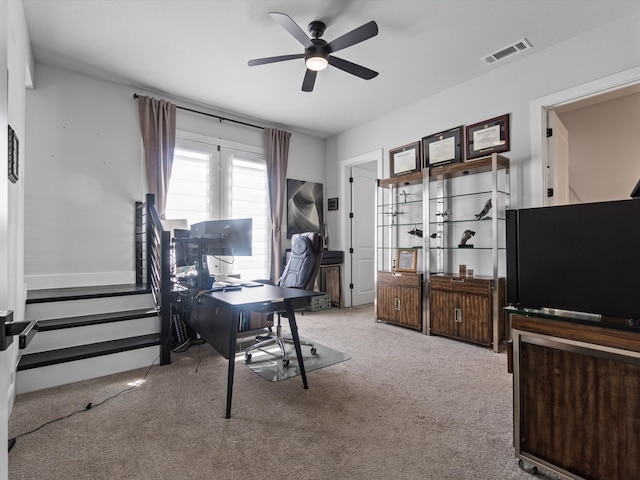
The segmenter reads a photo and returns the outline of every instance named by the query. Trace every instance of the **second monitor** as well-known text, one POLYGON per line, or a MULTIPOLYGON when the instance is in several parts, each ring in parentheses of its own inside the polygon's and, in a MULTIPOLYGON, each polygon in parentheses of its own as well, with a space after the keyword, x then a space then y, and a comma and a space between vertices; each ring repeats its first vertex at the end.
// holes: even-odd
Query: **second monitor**
POLYGON ((212 220, 201 222, 191 225, 190 230, 190 237, 193 239, 203 239, 204 254, 209 255, 242 256, 252 256, 252 218, 246 218, 244 219, 234 219, 212 220))

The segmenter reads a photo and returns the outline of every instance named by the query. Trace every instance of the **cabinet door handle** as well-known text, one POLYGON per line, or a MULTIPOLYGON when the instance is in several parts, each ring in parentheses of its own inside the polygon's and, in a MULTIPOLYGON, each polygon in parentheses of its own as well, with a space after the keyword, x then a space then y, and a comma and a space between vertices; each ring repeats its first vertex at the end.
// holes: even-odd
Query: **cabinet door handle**
POLYGON ((395 310, 399 311, 400 309, 400 300, 399 298, 395 298, 394 301, 395 306, 395 310))
POLYGON ((461 308, 455 308, 454 311, 454 316, 455 322, 461 323, 462 321, 462 315, 461 308))

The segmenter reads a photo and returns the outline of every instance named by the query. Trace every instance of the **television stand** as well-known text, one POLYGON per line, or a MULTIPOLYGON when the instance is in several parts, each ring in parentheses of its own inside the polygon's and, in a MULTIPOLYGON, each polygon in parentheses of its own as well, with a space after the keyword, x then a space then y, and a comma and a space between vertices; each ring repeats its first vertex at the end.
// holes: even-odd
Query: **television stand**
POLYGON ((504 312, 509 314, 512 327, 512 340, 509 364, 514 375, 514 433, 515 453, 523 469, 531 470, 537 467, 553 472, 564 479, 621 480, 640 478, 640 457, 636 454, 640 441, 640 326, 630 324, 629 320, 604 317, 596 315, 545 309, 534 311, 507 307, 504 312))

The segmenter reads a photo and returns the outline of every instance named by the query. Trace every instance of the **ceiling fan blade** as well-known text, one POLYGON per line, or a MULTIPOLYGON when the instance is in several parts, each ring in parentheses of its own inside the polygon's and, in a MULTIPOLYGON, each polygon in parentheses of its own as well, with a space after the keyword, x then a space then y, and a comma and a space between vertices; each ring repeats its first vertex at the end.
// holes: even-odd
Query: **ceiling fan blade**
POLYGON ((375 21, 371 21, 335 39, 325 46, 329 53, 338 51, 356 44, 373 37, 378 34, 378 27, 375 21))
POLYGON ((336 67, 346 72, 364 79, 369 80, 375 78, 378 74, 378 72, 369 69, 360 65, 333 56, 329 56, 328 60, 331 65, 336 67))
POLYGON ((287 15, 282 13, 276 12, 272 12, 268 14, 295 38, 306 48, 312 47, 313 43, 306 33, 287 15))
POLYGON ((271 57, 267 57, 263 58, 255 59, 248 61, 248 66, 253 66, 266 64, 297 59, 305 57, 305 54, 292 54, 290 55, 286 55, 271 57))
POLYGON ((306 92, 310 92, 313 91, 314 86, 317 74, 317 71, 315 71, 307 69, 304 78, 302 86, 302 91, 306 92))

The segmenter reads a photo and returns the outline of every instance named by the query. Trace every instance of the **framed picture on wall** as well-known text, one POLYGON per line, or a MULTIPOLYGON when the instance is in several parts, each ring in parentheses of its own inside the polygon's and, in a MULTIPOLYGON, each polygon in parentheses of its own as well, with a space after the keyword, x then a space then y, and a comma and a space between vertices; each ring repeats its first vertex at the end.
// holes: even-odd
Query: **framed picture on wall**
POLYGON ((414 142, 400 147, 389 150, 390 177, 396 177, 411 173, 416 172, 421 170, 421 165, 420 142, 414 142))
POLYGON ((466 159, 468 160, 486 156, 496 153, 506 152, 510 150, 509 124, 510 118, 509 114, 504 115, 480 122, 466 127, 466 159))
POLYGON ((425 167, 433 167, 453 163, 458 163, 462 162, 463 148, 463 127, 461 126, 424 137, 422 140, 422 149, 424 156, 424 163, 425 167))
POLYGON ((320 183, 291 179, 287 179, 287 238, 290 239, 293 234, 309 232, 323 233, 322 230, 324 224, 323 213, 323 185, 320 183))

